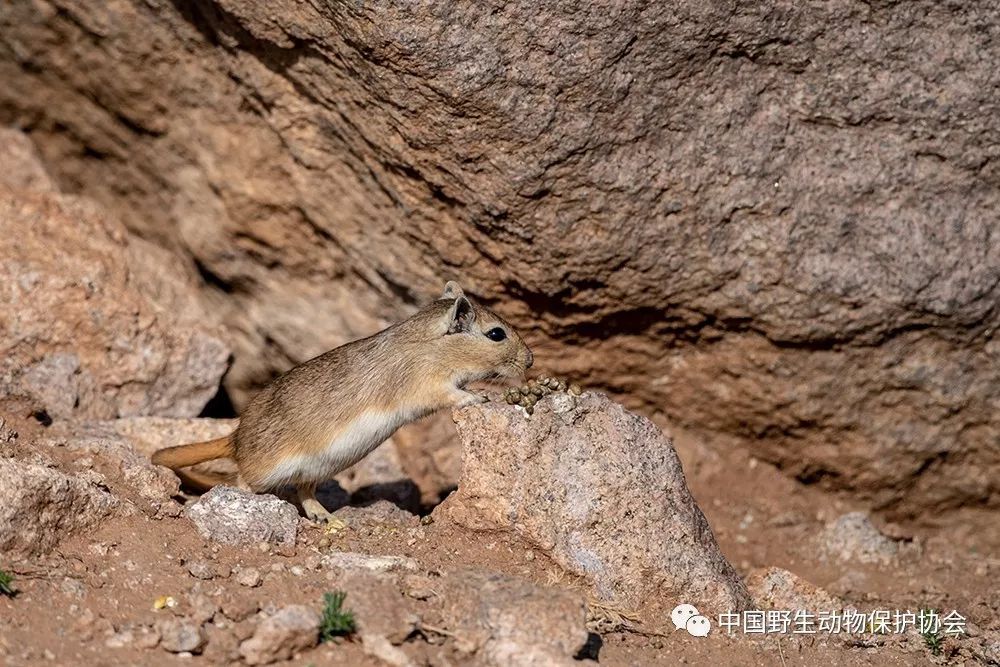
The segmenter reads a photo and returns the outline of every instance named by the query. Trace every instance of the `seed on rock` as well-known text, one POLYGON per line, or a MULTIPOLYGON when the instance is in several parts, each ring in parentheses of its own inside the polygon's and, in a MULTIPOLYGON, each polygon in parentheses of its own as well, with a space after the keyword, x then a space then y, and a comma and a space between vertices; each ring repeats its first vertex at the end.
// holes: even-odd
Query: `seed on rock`
POLYGON ((513 394, 509 393, 505 396, 506 403, 511 404, 515 404, 517 401, 517 399, 513 394))
POLYGON ((421 518, 420 523, 423 525, 429 525, 434 523, 434 519, 432 515, 426 515, 421 518))
POLYGON ((582 394, 582 390, 580 386, 576 383, 569 385, 569 392, 574 395, 578 396, 582 394))

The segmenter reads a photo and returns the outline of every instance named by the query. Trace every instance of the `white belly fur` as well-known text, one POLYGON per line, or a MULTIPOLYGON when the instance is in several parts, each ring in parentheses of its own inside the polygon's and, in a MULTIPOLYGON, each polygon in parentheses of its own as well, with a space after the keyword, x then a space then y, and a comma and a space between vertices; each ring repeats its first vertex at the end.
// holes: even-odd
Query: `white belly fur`
POLYGON ((264 479, 265 485, 272 487, 288 484, 325 481, 364 458, 381 444, 401 426, 409 421, 409 415, 398 412, 380 412, 370 411, 363 414, 339 432, 323 450, 314 454, 296 454, 282 459, 264 479))

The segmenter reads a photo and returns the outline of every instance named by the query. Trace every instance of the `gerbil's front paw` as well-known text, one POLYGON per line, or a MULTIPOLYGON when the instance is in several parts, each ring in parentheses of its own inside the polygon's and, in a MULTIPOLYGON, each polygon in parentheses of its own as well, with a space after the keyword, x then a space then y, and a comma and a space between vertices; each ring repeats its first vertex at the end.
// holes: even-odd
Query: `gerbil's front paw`
POLYGON ((461 408, 484 403, 488 400, 486 396, 484 396, 470 392, 462 391, 456 399, 453 405, 457 408, 461 408))

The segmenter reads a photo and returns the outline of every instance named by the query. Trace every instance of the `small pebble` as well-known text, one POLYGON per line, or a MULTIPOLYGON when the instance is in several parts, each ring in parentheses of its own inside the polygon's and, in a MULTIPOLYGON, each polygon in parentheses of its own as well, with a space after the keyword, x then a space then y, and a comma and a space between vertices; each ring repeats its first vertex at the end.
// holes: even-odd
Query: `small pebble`
POLYGON ((237 581, 240 585, 251 588, 259 586, 261 583, 261 572, 256 568, 244 568, 237 576, 237 581))
POLYGON ((190 561, 187 565, 188 573, 195 578, 203 580, 212 580, 215 576, 215 572, 211 565, 203 561, 190 561))

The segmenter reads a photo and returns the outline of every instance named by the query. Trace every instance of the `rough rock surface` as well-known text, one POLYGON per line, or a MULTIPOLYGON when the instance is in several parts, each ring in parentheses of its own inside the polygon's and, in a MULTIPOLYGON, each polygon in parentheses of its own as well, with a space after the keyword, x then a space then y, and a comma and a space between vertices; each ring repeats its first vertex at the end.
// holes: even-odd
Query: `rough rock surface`
POLYGON ((137 504, 154 513, 167 506, 177 507, 171 499, 179 493, 179 479, 166 468, 152 464, 147 454, 136 448, 133 440, 120 434, 117 421, 85 422, 66 420, 54 424, 36 439, 36 445, 41 446, 64 448, 73 459, 74 468, 89 467, 99 471, 113 483, 118 494, 140 500, 137 504))
POLYGON ((580 664, 573 659, 587 641, 586 606, 581 596, 566 590, 542 588, 529 583, 494 573, 464 571, 443 586, 449 607, 466 641, 480 649, 485 663, 499 667, 505 665, 521 665, 537 667, 580 664))
POLYGON ((417 569, 417 563, 413 559, 399 556, 375 556, 361 553, 334 551, 323 556, 321 560, 323 567, 344 570, 366 570, 374 572, 383 572, 403 570, 413 570, 417 569))
POLYGON ((141 513, 154 518, 172 517, 180 515, 181 507, 174 499, 178 492, 178 479, 167 470, 154 465, 114 428, 115 422, 83 422, 63 420, 43 429, 29 419, 18 419, 28 427, 26 434, 20 436, 7 426, 7 419, 0 418, 0 552, 9 554, 40 555, 48 552, 63 539, 97 525, 111 517, 127 517, 141 513))
POLYGON ((361 566, 345 569, 337 585, 348 594, 344 605, 355 612, 359 635, 367 646, 387 652, 381 640, 387 640, 390 645, 400 645, 425 622, 445 628, 454 638, 461 657, 460 664, 504 666, 509 665, 570 665, 587 640, 585 601, 579 593, 570 590, 542 587, 515 577, 472 569, 458 569, 415 574, 389 574, 361 566), (417 599, 432 599, 440 608, 432 611, 417 599))
POLYGON ((206 638, 200 623, 187 618, 179 617, 170 617, 158 621, 155 626, 160 635, 160 645, 164 650, 174 653, 190 652, 195 653, 200 652, 206 642, 206 638))
POLYGON ((746 586, 761 609, 823 611, 835 611, 843 608, 844 604, 826 591, 781 568, 771 567, 753 570, 746 578, 746 586))
POLYGON ((878 530, 865 512, 852 512, 843 515, 830 522, 819 537, 819 545, 822 556, 838 560, 874 564, 889 565, 899 556, 901 549, 898 543, 878 530))
MULTIPOLYGON (((158 450, 167 447, 210 440, 228 435, 236 428, 237 420, 232 419, 144 417, 131 417, 122 419, 87 422, 70 422, 64 425, 54 424, 50 433, 74 437, 103 437, 127 441, 150 466, 148 459, 158 450)), ((237 483, 236 463, 229 459, 219 459, 194 466, 196 470, 220 476, 231 483, 237 483)), ((153 466, 163 475, 177 483, 177 477, 165 468, 153 466)))
POLYGON ((6 558, 35 556, 46 553, 62 539, 74 531, 92 527, 120 508, 120 502, 107 491, 102 478, 97 473, 69 475, 42 464, 0 457, 0 551, 6 558))
POLYGON ((988 3, 749 3, 713 5, 687 0, 665 6, 634 0, 617 4, 432 2, 383 4, 148 0, 14 0, 0 14, 0 121, 28 128, 60 185, 118 208, 129 227, 183 255, 211 285, 207 296, 237 338, 236 365, 227 382, 236 403, 270 374, 393 320, 439 290, 442 277, 460 277, 528 332, 541 367, 629 393, 638 404, 702 433, 733 436, 803 480, 851 490, 900 513, 999 500, 1000 348, 993 333, 1000 322, 1000 245, 992 241, 995 212, 1000 206, 1000 103, 993 64, 1000 55, 1000 28, 988 3))
POLYGON ((24 189, 42 192, 55 192, 56 188, 41 162, 35 146, 27 135, 14 129, 0 127, 0 164, 3 168, 0 172, 0 185, 15 189, 24 189))
POLYGON ((511 529, 545 552, 563 568, 588 580, 598 598, 632 607, 659 601, 683 600, 701 609, 716 612, 746 609, 751 600, 742 581, 722 555, 708 524, 689 491, 672 443, 646 418, 635 415, 602 394, 587 392, 577 400, 565 393, 542 399, 529 419, 519 408, 493 402, 454 412, 463 448, 463 470, 458 489, 440 508, 443 515, 473 529, 511 529))
POLYGON ((255 494, 228 486, 217 486, 206 493, 186 510, 187 515, 195 524, 203 537, 229 545, 256 545, 262 542, 275 545, 280 551, 288 552, 294 548, 298 528, 299 514, 294 506, 272 495, 255 494))
POLYGON ((313 646, 318 642, 320 617, 313 609, 300 605, 289 605, 263 620, 257 627, 252 637, 241 643, 239 650, 244 660, 251 665, 260 665, 289 659, 298 652, 313 646))
MULTIPOLYGON (((90 201, 47 191, 43 181, 40 190, 0 188, 0 297, 0 396, 26 396, 36 410, 57 418, 100 418, 147 414, 195 416, 215 393, 227 365, 229 352, 218 331, 198 320, 202 311, 190 286, 171 277, 178 267, 176 259, 152 244, 129 238, 125 229, 90 201)), ((31 156, 21 153, 13 169, 23 175, 21 186, 39 185, 29 165, 31 156)), ((24 148, 14 134, 0 133, 0 155, 24 148)))

